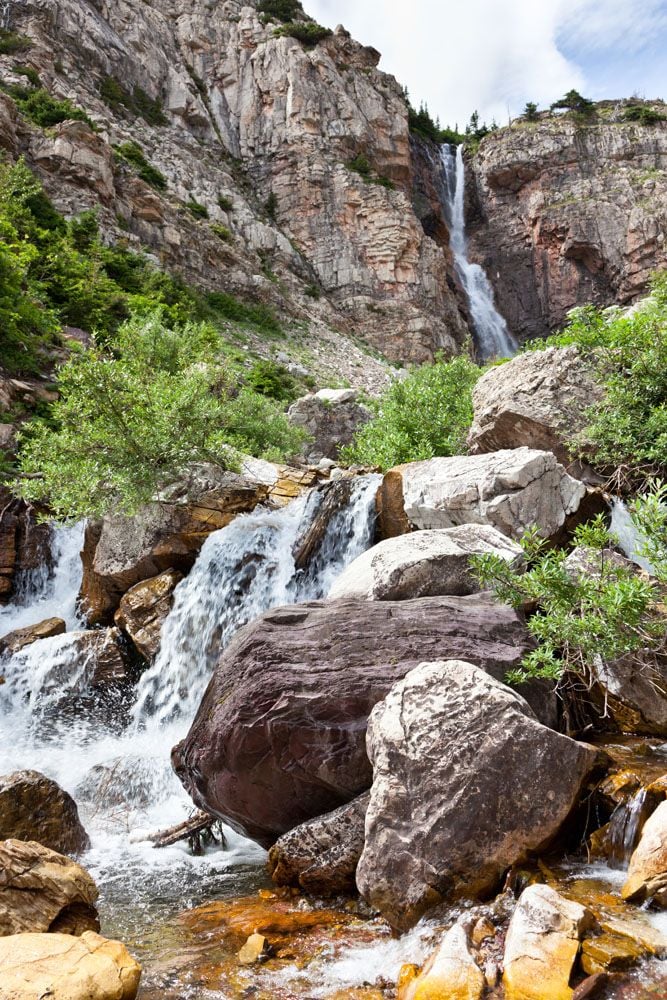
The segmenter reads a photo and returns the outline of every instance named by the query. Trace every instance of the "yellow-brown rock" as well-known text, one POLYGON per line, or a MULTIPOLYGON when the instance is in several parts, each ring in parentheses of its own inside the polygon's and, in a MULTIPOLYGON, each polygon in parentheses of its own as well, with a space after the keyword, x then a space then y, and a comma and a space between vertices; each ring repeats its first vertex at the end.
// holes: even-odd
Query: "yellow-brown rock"
POLYGON ((639 942, 623 936, 604 933, 599 936, 587 938, 582 944, 581 965, 584 971, 590 975, 597 973, 622 971, 631 967, 651 952, 639 942))
POLYGON ((398 1000, 480 1000, 485 990, 486 982, 485 975, 477 964, 471 950, 465 928, 460 924, 455 924, 446 934, 437 949, 425 964, 420 974, 416 975, 414 966, 404 966, 400 973, 397 994, 398 1000))
POLYGON ((37 843, 14 840, 0 841, 0 937, 17 935, 23 932, 46 932, 52 930, 74 935, 90 930, 100 930, 95 906, 98 891, 94 881, 85 869, 72 860, 37 843))
POLYGON ((250 935, 238 954, 239 963, 243 965, 251 965, 261 960, 266 956, 270 949, 267 939, 262 935, 258 933, 254 933, 250 935))
POLYGON ((171 569, 163 573, 134 585, 122 598, 114 617, 114 623, 127 634, 141 656, 148 660, 154 659, 159 649, 161 628, 171 609, 174 589, 182 578, 182 574, 175 570, 171 569))
POLYGON ((528 887, 522 894, 508 929, 506 942, 503 978, 506 1000, 571 1000, 573 991, 569 984, 572 970, 580 948, 580 942, 586 930, 594 926, 595 919, 589 909, 561 896, 549 886, 537 884, 528 887))
POLYGON ((650 898, 657 905, 667 907, 667 801, 663 801, 645 823, 640 841, 632 856, 628 870, 628 877, 622 889, 622 898, 634 902, 642 902, 650 898))
POLYGON ((0 997, 4 1000, 35 1000, 41 998, 52 1000, 134 1000, 137 994, 142 969, 120 942, 106 939, 90 930, 79 937, 62 934, 44 934, 26 933, 0 939, 0 997))
POLYGON ((14 654, 37 640, 51 637, 62 634, 66 631, 66 624, 64 620, 56 617, 46 619, 34 625, 15 630, 0 638, 0 654, 6 653, 14 654))

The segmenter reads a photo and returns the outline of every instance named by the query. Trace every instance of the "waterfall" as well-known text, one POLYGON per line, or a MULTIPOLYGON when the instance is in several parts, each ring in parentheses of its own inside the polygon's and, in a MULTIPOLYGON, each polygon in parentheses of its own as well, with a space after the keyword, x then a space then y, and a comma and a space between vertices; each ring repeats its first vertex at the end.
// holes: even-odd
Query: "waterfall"
POLYGON ((619 805, 610 818, 609 839, 610 854, 608 859, 611 867, 626 869, 637 843, 642 827, 651 811, 651 805, 647 801, 647 792, 645 788, 640 788, 627 802, 619 805))
POLYGON ((656 572, 653 565, 640 554, 645 539, 638 530, 625 503, 619 498, 614 498, 611 505, 611 515, 610 532, 615 538, 620 549, 625 556, 641 568, 650 573, 656 572))
MULTIPOLYGON (((295 567, 293 548, 314 520, 323 501, 321 491, 312 491, 279 510, 260 510, 241 516, 208 538, 189 576, 177 587, 172 610, 163 627, 160 653, 137 686, 132 718, 101 719, 93 712, 60 711, 58 705, 85 686, 87 663, 73 655, 73 636, 66 634, 37 642, 0 662, 0 751, 3 773, 32 767, 54 778, 76 798, 94 845, 87 863, 101 877, 118 880, 117 868, 120 863, 124 877, 149 878, 157 869, 174 881, 173 862, 196 864, 180 847, 157 852, 132 840, 142 838, 141 830, 159 828, 184 819, 193 805, 170 768, 170 748, 185 735, 204 691, 220 647, 226 645, 238 628, 273 606, 325 597, 336 575, 371 544, 375 525, 375 495, 381 476, 359 477, 352 485, 349 502, 333 515, 307 571, 295 567)), ((54 570, 34 575, 16 605, 2 610, 4 632, 53 615, 65 618, 70 628, 82 628, 76 616, 76 599, 80 585, 82 526, 53 530, 54 570)), ((259 849, 230 834, 231 847, 245 860, 259 849)), ((216 863, 228 866, 231 853, 216 863)))
POLYGON ((445 178, 444 203, 450 227, 450 244, 454 259, 456 273, 466 294, 473 325, 477 350, 482 360, 514 356, 517 345, 504 319, 495 307, 493 288, 482 267, 468 260, 465 227, 464 199, 465 193, 465 168, 462 144, 454 149, 446 144, 441 147, 441 157, 445 178))

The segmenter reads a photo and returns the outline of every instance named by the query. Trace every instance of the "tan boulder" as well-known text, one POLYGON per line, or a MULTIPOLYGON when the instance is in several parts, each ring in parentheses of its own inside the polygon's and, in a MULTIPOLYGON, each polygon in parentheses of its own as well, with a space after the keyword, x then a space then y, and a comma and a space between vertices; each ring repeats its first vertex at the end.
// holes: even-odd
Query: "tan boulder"
POLYGON ((628 876, 622 890, 622 897, 628 901, 639 902, 649 900, 662 907, 667 907, 667 801, 663 801, 655 810, 645 823, 639 843, 631 858, 628 870, 628 876))
POLYGON ((595 925, 595 918, 589 909, 576 902, 566 899, 549 886, 535 883, 523 891, 509 926, 506 939, 503 982, 506 1000, 571 1000, 574 991, 569 984, 573 967, 581 946, 581 941, 586 931, 595 925))
POLYGON ((24 932, 47 932, 52 930, 60 933, 78 935, 87 930, 100 930, 95 904, 99 894, 94 881, 85 869, 72 860, 37 843, 14 840, 0 841, 0 936, 15 935, 24 932))
POLYGON ((66 631, 66 623, 62 618, 53 617, 42 621, 34 625, 15 630, 0 638, 0 654, 7 653, 14 654, 37 640, 51 637, 62 634, 66 631))
POLYGON ((477 964, 471 949, 465 928, 460 924, 455 924, 446 934, 438 947, 425 964, 420 974, 416 974, 413 966, 404 966, 399 976, 397 1000, 480 1000, 485 991, 486 981, 484 973, 477 964))
POLYGON ((0 997, 4 1000, 35 1000, 41 998, 52 1000, 133 1000, 137 995, 142 969, 120 942, 106 939, 89 930, 79 937, 56 933, 52 934, 24 933, 0 940, 0 997))
POLYGON ((14 839, 24 841, 37 841, 45 847, 58 852, 73 855, 83 852, 91 845, 88 836, 80 821, 77 806, 73 798, 53 780, 36 771, 19 771, 0 777, 0 840, 14 839))
POLYGON ((572 460, 567 447, 573 436, 586 425, 586 410, 602 397, 602 391, 593 377, 590 364, 581 357, 576 347, 553 348, 522 353, 504 364, 494 367, 479 380, 473 391, 474 420, 468 437, 470 453, 477 454, 524 446, 553 452, 565 466, 572 460))
POLYGON ((488 454, 436 458, 399 466, 387 472, 379 492, 380 531, 383 538, 392 537, 414 530, 451 528, 463 524, 487 524, 511 538, 519 538, 529 526, 537 525, 544 538, 557 538, 571 517, 577 513, 587 495, 585 485, 570 476, 552 453, 522 447, 488 454))
POLYGON ((174 589, 183 577, 181 573, 175 570, 169 570, 159 575, 138 583, 123 596, 114 617, 114 623, 127 634, 138 651, 147 661, 153 659, 159 650, 161 627, 171 609, 174 589))

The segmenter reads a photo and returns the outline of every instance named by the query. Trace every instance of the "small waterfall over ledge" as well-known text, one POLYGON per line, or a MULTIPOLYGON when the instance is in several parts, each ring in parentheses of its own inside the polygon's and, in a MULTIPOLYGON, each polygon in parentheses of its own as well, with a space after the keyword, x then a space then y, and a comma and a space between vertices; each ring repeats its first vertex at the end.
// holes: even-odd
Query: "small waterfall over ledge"
POLYGON ((465 227, 464 201, 465 189, 465 169, 462 144, 454 148, 446 144, 441 147, 441 156, 445 179, 444 201, 450 227, 450 244, 454 257, 456 272, 467 297, 474 330, 476 346, 482 361, 494 358, 512 357, 516 352, 517 345, 504 319, 495 307, 493 288, 482 267, 468 260, 465 227))

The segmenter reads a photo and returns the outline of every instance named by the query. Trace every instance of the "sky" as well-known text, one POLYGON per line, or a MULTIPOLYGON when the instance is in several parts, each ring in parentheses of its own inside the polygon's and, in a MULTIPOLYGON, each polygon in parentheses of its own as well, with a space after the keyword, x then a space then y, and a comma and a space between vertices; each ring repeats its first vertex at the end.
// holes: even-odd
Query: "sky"
POLYGON ((407 86, 414 106, 425 100, 434 118, 438 115, 443 125, 465 125, 474 109, 479 111, 481 119, 506 124, 509 116, 519 114, 528 100, 545 107, 573 87, 592 100, 636 96, 667 99, 667 0, 440 0, 304 0, 305 11, 330 28, 342 23, 360 42, 373 46, 384 54, 380 66, 407 86))

